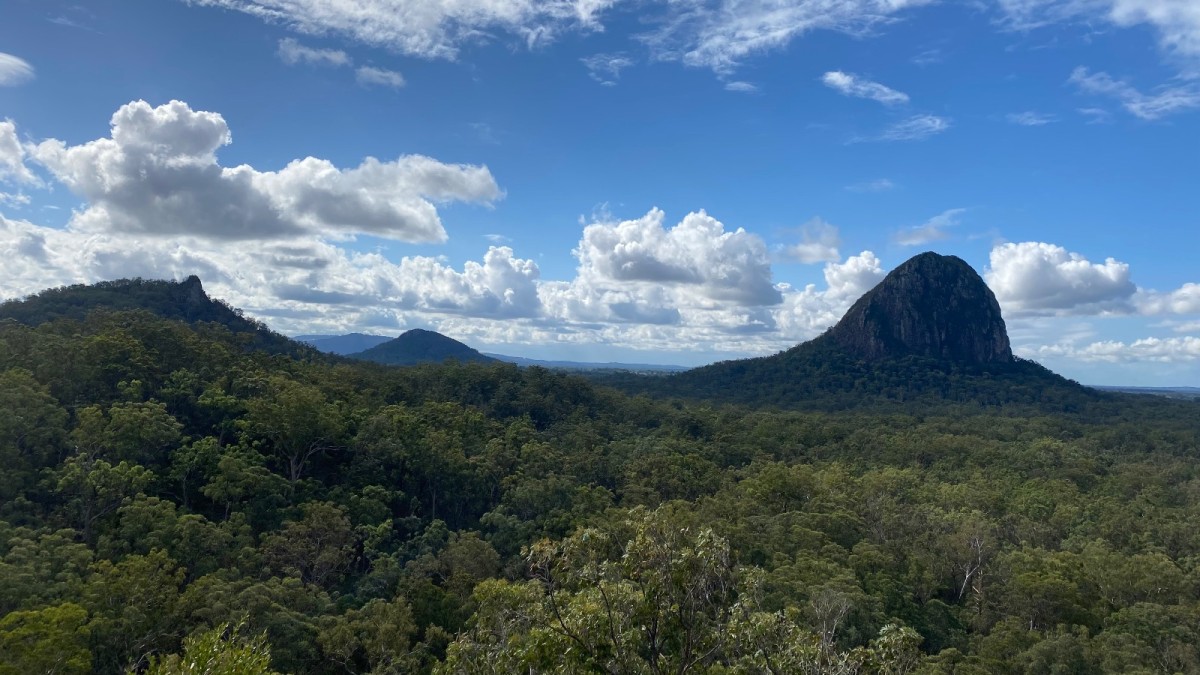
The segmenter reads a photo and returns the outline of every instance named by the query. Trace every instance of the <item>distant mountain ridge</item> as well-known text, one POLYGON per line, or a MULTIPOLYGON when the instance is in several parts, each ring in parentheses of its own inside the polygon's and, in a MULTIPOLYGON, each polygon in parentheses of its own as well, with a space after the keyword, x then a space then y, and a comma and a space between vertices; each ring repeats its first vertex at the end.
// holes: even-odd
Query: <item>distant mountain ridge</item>
POLYGON ((422 329, 412 329, 391 340, 362 351, 347 355, 351 358, 389 365, 413 365, 423 363, 439 363, 450 360, 466 363, 492 363, 497 361, 458 341, 436 332, 422 329))
POLYGON ((560 360, 544 360, 522 357, 509 356, 495 353, 485 353, 485 355, 506 362, 525 367, 535 366, 554 369, 584 371, 624 371, 654 373, 679 372, 687 370, 692 367, 671 365, 615 362, 587 362, 560 360))
MULTIPOLYGON (((773 356, 718 363, 682 372, 649 376, 633 372, 609 370, 597 363, 577 369, 595 379, 628 392, 746 404, 835 409, 858 407, 876 402, 949 401, 987 405, 1028 402, 1058 410, 1077 409, 1110 394, 1069 381, 1033 362, 1013 357, 999 308, 991 291, 970 267, 957 258, 924 253, 896 269, 850 308, 843 320, 820 337, 773 356)), ((244 348, 311 359, 320 353, 313 347, 278 334, 220 300, 209 298, 197 276, 180 281, 129 279, 50 289, 23 299, 0 303, 0 318, 34 326, 59 319, 85 320, 91 312, 143 311, 168 319, 197 324, 216 324, 239 336, 237 343, 244 348)), ((437 332, 417 329, 383 343, 349 354, 349 358, 399 365, 448 361, 490 363, 498 360, 437 332)), ((505 360, 555 368, 571 362, 536 362, 509 357, 505 360)), ((381 340, 382 336, 343 336, 347 338, 381 340)))
MULTIPOLYGON (((625 371, 647 373, 678 372, 688 370, 692 366, 683 366, 645 363, 607 362, 593 362, 562 360, 550 360, 513 356, 488 352, 480 352, 483 356, 524 367, 541 367, 551 369, 578 371, 625 371)), ((358 333, 352 333, 341 335, 297 335, 293 339, 306 343, 323 352, 346 356, 353 356, 394 339, 386 336, 358 333)))
POLYGON ((925 252, 903 263, 854 303, 841 320, 821 336, 772 356, 721 362, 665 377, 643 378, 614 375, 597 378, 626 392, 757 405, 828 409, 854 408, 878 403, 924 401, 1001 405, 1013 403, 1046 405, 1059 409, 1081 408, 1104 394, 1063 378, 1036 363, 1014 358, 1000 309, 991 290, 969 265, 955 257, 925 252))
POLYGON ((1181 387, 1148 387, 1109 385, 1093 385, 1094 389, 1131 394, 1150 395, 1181 399, 1200 399, 1200 387, 1185 386, 1181 387))
POLYGON ((390 337, 358 333, 352 333, 344 335, 305 335, 295 336, 293 339, 306 343, 323 352, 340 355, 348 355, 358 353, 394 339, 390 337))
POLYGON ((135 279, 122 279, 87 285, 81 284, 48 289, 22 299, 10 300, 0 304, 0 320, 10 319, 26 325, 35 326, 59 319, 82 321, 93 311, 123 311, 142 310, 163 318, 190 323, 214 323, 223 326, 233 333, 249 335, 247 347, 278 354, 311 355, 318 353, 308 346, 290 339, 269 329, 266 325, 248 317, 222 300, 209 298, 198 276, 192 275, 182 281, 135 279))

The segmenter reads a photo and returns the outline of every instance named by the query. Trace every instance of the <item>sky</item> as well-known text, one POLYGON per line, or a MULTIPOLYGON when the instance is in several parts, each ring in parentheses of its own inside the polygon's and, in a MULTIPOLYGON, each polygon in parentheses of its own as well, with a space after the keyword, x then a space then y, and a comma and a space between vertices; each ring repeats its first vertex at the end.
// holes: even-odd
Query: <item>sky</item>
POLYGON ((693 365, 776 352, 820 334, 891 269, 926 249, 959 256, 978 270, 998 297, 1016 353, 1087 384, 1200 387, 1200 2, 1185 0, 73 0, 5 0, 0 21, 0 298, 18 298, 54 286, 120 278, 201 278, 207 291, 286 334, 397 333, 417 327, 437 330, 485 351, 538 358, 693 365))

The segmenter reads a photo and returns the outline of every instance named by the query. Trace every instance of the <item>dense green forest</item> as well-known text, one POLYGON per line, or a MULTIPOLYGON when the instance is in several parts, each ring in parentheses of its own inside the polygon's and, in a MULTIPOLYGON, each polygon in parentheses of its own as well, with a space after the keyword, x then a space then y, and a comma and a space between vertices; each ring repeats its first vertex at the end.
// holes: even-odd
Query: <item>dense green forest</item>
MULTIPOLYGON (((868 406, 850 406, 853 388, 819 411, 630 396, 575 376, 506 364, 449 364, 395 368, 322 356, 231 329, 213 318, 99 310, 23 316, 0 324, 0 674, 121 672, 452 673, 1198 673, 1200 664, 1200 402, 1085 393, 1048 409, 1029 397, 981 402, 954 394, 936 405, 908 406, 903 383, 868 406)), ((934 376, 958 393, 953 370, 934 376)))
POLYGON ((686 400, 732 403, 759 408, 767 407, 833 411, 902 405, 907 409, 935 412, 951 405, 974 407, 1023 407, 1032 413, 1053 412, 1093 415, 1111 407, 1112 397, 1056 375, 1036 362, 1018 359, 1011 363, 981 364, 954 362, 913 355, 868 360, 856 358, 818 338, 772 356, 721 362, 682 372, 648 377, 626 372, 602 372, 589 375, 598 383, 636 395, 686 400))

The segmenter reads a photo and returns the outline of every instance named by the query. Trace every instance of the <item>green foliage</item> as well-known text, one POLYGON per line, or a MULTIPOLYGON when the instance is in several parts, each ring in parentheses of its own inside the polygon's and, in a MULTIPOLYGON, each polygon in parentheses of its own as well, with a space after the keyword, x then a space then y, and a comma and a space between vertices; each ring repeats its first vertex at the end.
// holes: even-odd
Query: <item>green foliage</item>
POLYGON ((144 672, 148 675, 188 675, 200 673, 206 675, 273 675, 270 665, 270 650, 263 635, 247 638, 240 634, 243 625, 222 624, 210 630, 190 636, 184 640, 182 654, 151 658, 148 666, 144 672))
POLYGON ((1034 362, 1021 360, 1010 363, 964 364, 918 356, 891 357, 869 360, 853 357, 827 340, 817 339, 772 356, 718 363, 674 374, 648 377, 621 373, 595 373, 591 378, 631 393, 764 407, 817 410, 875 409, 936 411, 950 406, 1010 408, 1059 412, 1095 411, 1114 399, 1110 396, 1062 378, 1034 362))
POLYGON ((327 657, 341 664, 350 672, 367 672, 377 675, 409 673, 418 670, 421 664, 420 655, 413 651, 413 638, 418 630, 411 609, 403 597, 389 601, 374 598, 360 609, 351 609, 345 615, 329 618, 318 637, 318 641, 327 657))
POLYGON ((12 612, 0 619, 0 675, 27 675, 31 673, 61 675, 91 673, 92 656, 87 647, 88 629, 86 625, 87 612, 77 604, 66 603, 37 610, 12 612))
POLYGON ((32 530, 28 528, 14 528, 0 520, 0 616, 20 608, 44 606, 64 598, 78 598, 93 561, 93 551, 86 545, 76 541, 77 532, 73 530, 32 530))
POLYGON ((262 394, 249 400, 242 424, 248 435, 261 441, 270 454, 274 454, 291 482, 298 481, 314 457, 337 448, 342 442, 346 433, 348 411, 335 402, 330 402, 320 388, 279 376, 271 376, 261 386, 262 394))
POLYGON ((920 636, 912 629, 886 625, 869 647, 840 651, 831 641, 804 627, 795 612, 764 612, 757 603, 757 575, 734 564, 729 544, 707 527, 693 530, 667 511, 636 510, 615 531, 585 528, 559 543, 541 540, 526 554, 534 579, 524 583, 488 580, 476 587, 477 611, 470 627, 449 649, 447 660, 434 671, 441 673, 512 672, 702 673, 854 673, 907 674, 918 664, 920 636))
POLYGON ((145 655, 171 646, 177 642, 178 623, 176 613, 184 571, 163 551, 156 550, 145 556, 138 555, 130 556, 118 563, 102 560, 93 565, 92 573, 81 592, 82 603, 89 613, 88 628, 97 669, 110 672, 137 665, 145 655))
POLYGON ((0 320, 9 319, 32 326, 63 319, 83 321, 91 312, 144 310, 162 318, 196 324, 206 323, 219 325, 234 333, 242 333, 254 347, 277 353, 312 356, 315 352, 270 331, 265 325, 248 318, 222 301, 210 299, 204 292, 199 279, 193 276, 182 282, 176 282, 136 278, 102 282, 92 285, 75 285, 50 289, 21 300, 10 300, 0 304, 0 320))
POLYGON ((311 502, 302 507, 303 517, 299 520, 285 522, 279 533, 265 537, 262 545, 264 561, 280 575, 297 577, 306 583, 322 586, 336 584, 348 568, 353 559, 356 537, 344 508, 327 502, 311 502))
POLYGON ((107 411, 95 405, 77 411, 77 425, 70 437, 76 448, 91 456, 104 456, 117 461, 128 461, 145 465, 165 463, 166 451, 178 445, 181 435, 181 425, 168 412, 165 405, 159 402, 123 402, 112 405, 107 411))
MULTIPOLYGON (((9 505, 29 487, 39 471, 54 464, 62 444, 67 418, 66 412, 51 396, 47 387, 37 381, 31 372, 21 369, 0 370, 0 437, 0 466, 5 467, 0 473, 0 505, 9 505)), ((0 506, 0 515, 4 515, 5 506, 0 506)))
MULTIPOLYGON (((783 373, 751 372, 755 381, 725 396, 830 412, 683 404, 622 395, 561 373, 500 363, 393 367, 253 350, 257 337, 210 323, 184 323, 145 311, 87 311, 22 304, 20 311, 43 312, 34 326, 0 320, 0 632, 0 667, 12 672, 124 672, 128 669, 173 668, 235 653, 277 672, 440 672, 981 673, 1200 673, 1200 417, 1196 402, 1091 394, 1043 379, 1029 363, 1007 373, 968 373, 940 366, 806 361, 783 373)), ((697 395, 720 393, 715 381, 695 383, 697 395)))
POLYGON ((96 524, 149 486, 153 480, 153 474, 144 467, 124 461, 115 465, 82 453, 66 458, 58 472, 56 489, 66 500, 72 524, 81 531, 85 541, 91 541, 96 524))

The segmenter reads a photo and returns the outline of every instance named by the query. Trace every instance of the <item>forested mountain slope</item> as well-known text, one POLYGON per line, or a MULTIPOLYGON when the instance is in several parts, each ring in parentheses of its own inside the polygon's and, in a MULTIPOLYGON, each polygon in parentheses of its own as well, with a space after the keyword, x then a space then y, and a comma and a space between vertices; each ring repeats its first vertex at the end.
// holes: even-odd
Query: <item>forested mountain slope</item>
POLYGON ((1039 410, 1082 412, 1105 401, 1105 395, 1063 378, 1033 362, 1013 357, 999 303, 978 274, 959 258, 925 252, 906 261, 855 302, 840 321, 821 336, 773 356, 722 362, 665 377, 643 378, 620 374, 598 376, 597 380, 633 393, 760 406, 824 410, 887 406, 937 408, 950 403, 993 407, 1032 406, 1039 410))
POLYGON ((272 352, 302 356, 312 352, 310 348, 272 331, 264 324, 250 318, 221 300, 210 298, 204 290, 200 279, 194 275, 181 282, 162 280, 124 279, 88 285, 75 285, 49 289, 26 298, 0 302, 0 321, 7 319, 34 326, 57 319, 83 320, 88 314, 96 310, 110 311, 143 310, 160 317, 194 324, 203 323, 217 324, 240 336, 246 347, 272 352))
POLYGON ((750 406, 805 410, 887 409, 936 411, 950 405, 1023 409, 1027 411, 1086 412, 1112 399, 1110 394, 1087 388, 1054 373, 1035 362, 1017 359, 1011 363, 989 364, 966 364, 916 356, 867 360, 851 356, 828 341, 819 338, 773 356, 722 362, 676 374, 653 376, 636 376, 622 373, 589 375, 599 384, 616 387, 628 393, 713 403, 732 403, 750 406))
POLYGON ((647 672, 722 673, 1200 673, 1200 410, 1196 402, 1113 394, 1086 410, 1053 413, 964 405, 823 413, 675 404, 617 394, 574 376, 505 364, 422 365, 403 368, 248 351, 241 336, 216 323, 187 323, 139 311, 105 311, 29 324, 0 321, 0 667, 5 672, 120 673, 171 654, 257 652, 279 673, 647 672), (219 627, 242 622, 235 639, 219 627))

